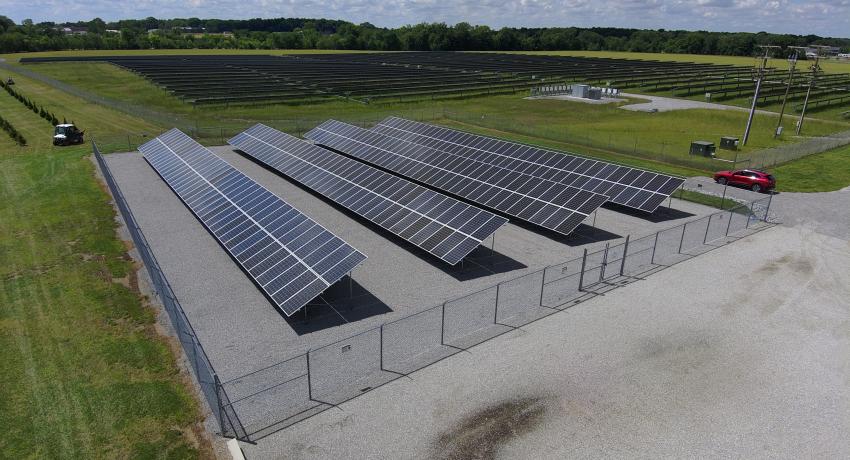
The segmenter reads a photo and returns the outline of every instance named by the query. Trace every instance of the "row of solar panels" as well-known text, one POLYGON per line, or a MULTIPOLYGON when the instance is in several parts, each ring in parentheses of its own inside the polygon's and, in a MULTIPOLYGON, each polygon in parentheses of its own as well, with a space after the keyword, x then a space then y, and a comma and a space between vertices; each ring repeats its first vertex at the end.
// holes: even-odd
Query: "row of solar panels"
MULTIPOLYGON (((331 119, 305 135, 313 144, 259 124, 228 140, 230 144, 256 160, 454 266, 508 220, 474 205, 480 205, 563 234, 569 234, 591 213, 607 200, 651 212, 682 183, 682 179, 554 152, 398 118, 390 117, 369 131, 331 119), (331 148, 342 155, 314 144, 331 148)), ((365 260, 366 256, 243 174, 175 128, 139 148, 149 163, 280 310, 290 316, 365 260)))

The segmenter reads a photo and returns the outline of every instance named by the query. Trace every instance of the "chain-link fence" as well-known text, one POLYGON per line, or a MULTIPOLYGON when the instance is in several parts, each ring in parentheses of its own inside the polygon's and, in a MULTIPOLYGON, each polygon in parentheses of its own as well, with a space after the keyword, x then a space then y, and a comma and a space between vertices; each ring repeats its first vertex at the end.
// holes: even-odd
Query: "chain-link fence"
MULTIPOLYGON (((553 127, 537 123, 528 124, 520 122, 515 117, 447 110, 443 112, 445 119, 473 127, 485 128, 568 144, 587 147, 705 171, 714 171, 720 167, 718 160, 703 156, 689 155, 690 139, 683 138, 677 142, 660 142, 634 134, 625 133, 600 135, 584 128, 573 128, 566 126, 553 127)), ((770 168, 783 163, 850 144, 850 131, 844 131, 799 142, 785 144, 772 148, 748 152, 735 156, 735 164, 744 167, 770 168)), ((727 161, 732 163, 731 152, 727 161)))
POLYGON ((93 155, 136 248, 147 270, 156 297, 163 306, 169 318, 175 335, 181 344, 187 359, 212 414, 219 423, 220 433, 225 436, 244 438, 248 436, 235 410, 196 334, 146 240, 144 235, 102 156, 96 143, 92 142, 93 155))
POLYGON ((585 253, 581 257, 542 269, 405 317, 225 382, 220 381, 101 155, 98 144, 93 143, 94 155, 149 274, 156 294, 166 310, 212 413, 218 421, 222 435, 247 440, 256 440, 458 352, 569 307, 595 295, 634 281, 639 277, 688 259, 734 240, 769 223, 772 196, 716 213, 637 239, 626 238, 623 242, 585 253))
POLYGON ((256 440, 380 386, 475 345, 562 310, 601 293, 635 281, 653 272, 683 261, 730 242, 768 225, 771 196, 761 200, 716 213, 637 239, 626 238, 623 242, 585 253, 581 257, 548 267, 418 312, 224 383, 222 392, 231 396, 231 402, 225 404, 226 412, 237 414, 244 425, 246 440, 256 440))

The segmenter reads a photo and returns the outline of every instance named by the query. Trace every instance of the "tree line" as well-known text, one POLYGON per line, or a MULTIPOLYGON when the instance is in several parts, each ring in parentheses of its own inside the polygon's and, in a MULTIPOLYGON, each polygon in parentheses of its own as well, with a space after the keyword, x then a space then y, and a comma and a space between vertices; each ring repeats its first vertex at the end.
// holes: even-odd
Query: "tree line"
POLYGON ((760 33, 738 33, 672 30, 647 30, 616 28, 509 28, 493 29, 487 26, 460 23, 452 26, 442 23, 425 23, 394 28, 380 28, 368 23, 356 24, 338 20, 290 18, 231 20, 190 18, 186 19, 156 19, 122 20, 108 23, 98 18, 88 21, 58 24, 51 22, 34 23, 31 19, 18 24, 4 16, 0 16, 0 53, 89 49, 322 49, 396 51, 451 51, 474 50, 491 51, 554 50, 620 51, 751 56, 757 53, 757 45, 804 46, 815 44, 838 46, 845 52, 850 51, 850 39, 802 35, 760 33), (70 27, 86 33, 64 33, 61 27, 70 27))

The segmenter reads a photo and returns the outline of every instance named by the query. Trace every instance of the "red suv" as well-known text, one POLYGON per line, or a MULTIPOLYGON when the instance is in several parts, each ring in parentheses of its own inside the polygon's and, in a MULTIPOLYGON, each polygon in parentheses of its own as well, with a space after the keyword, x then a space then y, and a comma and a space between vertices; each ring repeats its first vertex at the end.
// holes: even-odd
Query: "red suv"
POLYGON ((714 178, 715 182, 724 185, 726 184, 748 188, 756 192, 767 192, 773 190, 776 184, 775 177, 763 171, 744 169, 746 170, 728 171, 720 171, 714 174, 714 178))

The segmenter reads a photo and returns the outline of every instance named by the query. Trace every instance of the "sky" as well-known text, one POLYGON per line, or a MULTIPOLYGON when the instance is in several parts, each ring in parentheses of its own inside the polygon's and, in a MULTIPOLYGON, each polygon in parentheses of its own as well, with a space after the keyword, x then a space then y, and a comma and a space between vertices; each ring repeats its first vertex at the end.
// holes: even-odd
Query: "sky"
POLYGON ((369 22, 380 27, 393 27, 424 22, 444 22, 450 24, 465 22, 493 27, 588 27, 595 26, 652 29, 669 29, 787 33, 804 35, 809 34, 850 38, 850 0, 610 0, 306 0, 146 0, 124 1, 92 0, 0 0, 0 13, 18 22, 27 19, 58 22, 84 20, 100 17, 106 21, 129 18, 141 19, 150 16, 160 18, 191 17, 228 19, 294 17, 341 19, 356 23, 369 22))

